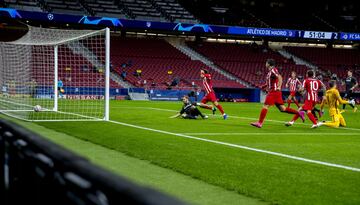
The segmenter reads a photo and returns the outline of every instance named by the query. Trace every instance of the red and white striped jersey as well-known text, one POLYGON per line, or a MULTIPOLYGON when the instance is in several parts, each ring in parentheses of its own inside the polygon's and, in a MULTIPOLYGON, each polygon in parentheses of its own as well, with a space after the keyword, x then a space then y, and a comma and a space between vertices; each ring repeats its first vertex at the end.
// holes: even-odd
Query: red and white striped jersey
POLYGON ((212 83, 212 79, 211 74, 204 74, 203 80, 203 84, 206 92, 207 94, 213 92, 212 83))
POLYGON ((289 91, 293 92, 297 91, 298 85, 301 85, 301 83, 298 78, 293 79, 293 78, 290 77, 287 82, 287 84, 289 87, 289 91))
POLYGON ((279 88, 278 81, 278 76, 280 75, 277 68, 275 68, 275 67, 271 69, 268 73, 266 77, 267 84, 268 90, 269 92, 274 91, 275 91, 279 88))
POLYGON ((304 79, 303 86, 307 93, 307 96, 305 100, 311 101, 313 102, 317 102, 318 100, 318 92, 323 83, 320 80, 311 78, 304 79))

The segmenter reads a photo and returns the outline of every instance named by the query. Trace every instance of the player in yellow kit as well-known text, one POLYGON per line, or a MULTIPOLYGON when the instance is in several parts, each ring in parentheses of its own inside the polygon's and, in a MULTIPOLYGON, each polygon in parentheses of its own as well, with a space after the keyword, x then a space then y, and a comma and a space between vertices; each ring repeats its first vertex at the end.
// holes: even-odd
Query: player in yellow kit
POLYGON ((321 111, 326 103, 327 104, 329 108, 329 114, 332 119, 332 121, 322 122, 317 123, 317 126, 321 126, 323 125, 335 128, 337 128, 340 126, 345 127, 346 123, 344 118, 341 113, 338 107, 341 104, 350 104, 354 105, 356 101, 352 100, 346 101, 341 98, 339 92, 337 88, 336 81, 330 81, 330 89, 327 90, 324 98, 321 105, 321 111))

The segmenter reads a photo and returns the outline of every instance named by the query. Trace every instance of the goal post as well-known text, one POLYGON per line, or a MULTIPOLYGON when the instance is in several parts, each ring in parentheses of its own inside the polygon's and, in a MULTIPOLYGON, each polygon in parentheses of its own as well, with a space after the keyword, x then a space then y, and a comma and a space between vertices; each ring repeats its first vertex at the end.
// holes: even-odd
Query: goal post
POLYGON ((109 111, 110 107, 109 103, 110 97, 110 29, 106 27, 105 32, 105 68, 106 66, 105 73, 105 88, 106 86, 105 93, 105 102, 104 113, 105 111, 104 119, 105 121, 109 121, 109 115, 110 115, 109 111))
POLYGON ((54 48, 54 90, 53 88, 54 94, 54 104, 53 111, 58 111, 58 45, 55 45, 54 48))
POLYGON ((24 120, 35 121, 69 121, 92 120, 109 120, 110 76, 110 28, 99 30, 70 30, 41 28, 29 26, 29 31, 21 38, 12 42, 0 42, 0 113, 24 120))

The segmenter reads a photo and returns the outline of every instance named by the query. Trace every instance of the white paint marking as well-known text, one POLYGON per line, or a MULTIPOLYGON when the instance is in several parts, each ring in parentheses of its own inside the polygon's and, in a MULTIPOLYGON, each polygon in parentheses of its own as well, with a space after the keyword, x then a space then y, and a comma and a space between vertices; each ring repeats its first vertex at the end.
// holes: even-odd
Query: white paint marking
POLYGON ((248 136, 255 135, 293 135, 325 135, 330 136, 328 135, 333 135, 338 136, 336 135, 343 136, 349 136, 360 135, 360 133, 314 133, 311 132, 307 133, 183 133, 181 134, 190 135, 196 135, 200 136, 205 135, 211 136, 230 135, 240 136, 241 135, 250 135, 248 136))
POLYGON ((192 139, 222 145, 252 151, 268 154, 285 158, 292 159, 305 162, 332 167, 348 170, 358 172, 360 172, 360 168, 358 168, 342 165, 325 162, 321 161, 304 158, 290 155, 281 153, 264 150, 240 145, 223 142, 219 141, 201 138, 196 137, 188 135, 178 133, 174 133, 166 131, 149 128, 135 125, 116 121, 110 120, 108 122, 134 128, 150 131, 164 134, 171 135, 184 138, 192 139))

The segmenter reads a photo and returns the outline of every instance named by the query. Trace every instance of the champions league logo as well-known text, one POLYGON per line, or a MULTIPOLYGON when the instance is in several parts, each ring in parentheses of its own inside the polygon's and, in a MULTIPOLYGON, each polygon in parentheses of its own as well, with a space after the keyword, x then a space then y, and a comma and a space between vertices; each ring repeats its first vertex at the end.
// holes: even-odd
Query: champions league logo
POLYGON ((151 26, 151 22, 146 22, 146 27, 150 28, 151 26))
POLYGON ((348 39, 348 35, 346 34, 344 34, 343 37, 343 39, 346 39, 344 40, 348 39))
POLYGON ((113 26, 118 26, 123 27, 123 26, 120 20, 116 18, 102 17, 101 18, 93 17, 83 16, 79 21, 79 23, 95 25, 101 24, 99 23, 102 22, 106 21, 111 22, 113 26), (91 20, 92 19, 94 20, 91 20))
POLYGON ((54 15, 50 13, 47 15, 48 20, 50 20, 50 21, 54 19, 54 15))
POLYGON ((212 32, 213 32, 213 31, 209 25, 203 24, 194 24, 191 26, 183 26, 182 23, 178 23, 174 28, 173 30, 184 31, 189 31, 187 32, 191 31, 196 28, 200 28, 202 30, 207 33, 212 32))
POLYGON ((17 18, 22 18, 22 17, 16 9, 4 8, 0 8, 0 12, 3 11, 8 13, 11 18, 15 18, 19 17, 17 18))

